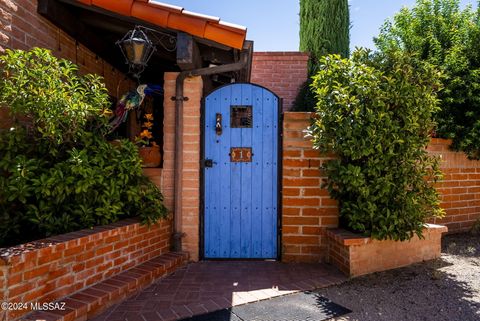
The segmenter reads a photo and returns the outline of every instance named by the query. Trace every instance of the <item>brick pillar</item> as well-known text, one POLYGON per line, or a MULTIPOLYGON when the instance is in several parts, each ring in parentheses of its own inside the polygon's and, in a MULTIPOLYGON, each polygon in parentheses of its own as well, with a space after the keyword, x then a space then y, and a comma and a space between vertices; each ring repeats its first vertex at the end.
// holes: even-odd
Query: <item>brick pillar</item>
MULTIPOLYGON (((200 119, 201 101, 203 90, 203 85, 201 77, 193 77, 185 79, 184 88, 184 96, 189 98, 184 102, 183 111, 183 143, 181 148, 183 157, 182 172, 181 211, 182 215, 181 220, 181 232, 185 233, 183 240, 183 250, 188 251, 190 255, 190 260, 197 261, 199 256, 199 239, 200 187, 199 183, 200 179, 200 119)), ((175 147, 175 102, 169 99, 175 95, 175 81, 178 73, 165 73, 165 78, 164 89, 165 93, 164 112, 164 157, 163 180, 163 188, 167 206, 170 210, 174 208, 174 163, 175 159, 174 155, 175 147)))
POLYGON ((316 150, 314 150, 310 139, 305 137, 304 131, 311 123, 311 113, 285 112, 284 116, 283 131, 283 200, 282 233, 282 259, 286 262, 320 262, 327 256, 327 246, 325 232, 327 227, 338 227, 338 210, 336 202, 330 198, 327 190, 320 188, 322 180, 326 178, 319 168, 322 163, 333 156, 322 155, 316 150))
POLYGON ((171 100, 171 97, 175 96, 175 84, 178 73, 165 73, 164 78, 164 119, 163 128, 164 132, 163 153, 163 172, 162 170, 163 182, 162 190, 165 200, 165 204, 170 211, 173 211, 174 205, 174 162, 175 140, 175 102, 171 100))
POLYGON ((200 121, 201 105, 201 101, 203 93, 203 83, 201 77, 194 77, 185 79, 184 88, 184 96, 189 98, 184 102, 183 119, 183 160, 182 183, 182 230, 186 235, 183 241, 183 249, 189 252, 192 260, 197 261, 199 256, 199 237, 200 189, 200 149, 201 127, 200 121))

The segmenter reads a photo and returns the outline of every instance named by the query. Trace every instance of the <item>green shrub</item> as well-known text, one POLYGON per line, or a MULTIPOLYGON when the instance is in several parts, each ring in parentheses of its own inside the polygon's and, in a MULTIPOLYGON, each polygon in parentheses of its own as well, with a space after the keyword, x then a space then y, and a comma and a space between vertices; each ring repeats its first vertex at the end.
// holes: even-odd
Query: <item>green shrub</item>
POLYGON ((421 236, 423 225, 428 218, 441 216, 443 212, 439 205, 439 196, 432 184, 441 176, 438 166, 438 159, 429 156, 425 148, 429 142, 429 135, 433 128, 432 114, 437 110, 436 88, 438 88, 438 74, 428 65, 412 67, 410 58, 397 54, 372 57, 364 50, 354 52, 350 61, 337 55, 326 56, 321 61, 320 71, 314 78, 314 86, 318 100, 316 108, 317 116, 310 130, 315 147, 322 152, 333 152, 339 157, 323 165, 328 178, 325 184, 332 198, 339 200, 341 225, 376 239, 407 240, 415 234, 421 236), (421 67, 422 73, 414 72, 421 67))
POLYGON ((399 50, 414 55, 419 59, 435 65, 443 74, 442 82, 444 89, 439 94, 441 110, 436 113, 435 118, 438 124, 436 132, 439 137, 449 138, 453 139, 452 147, 456 150, 463 150, 469 158, 480 159, 480 10, 474 12, 470 6, 461 11, 459 0, 418 0, 413 8, 404 8, 391 20, 386 21, 380 33, 375 42, 380 51, 387 52, 393 50, 399 50))
POLYGON ((99 77, 92 75, 79 76, 77 67, 68 61, 55 58, 49 51, 36 48, 28 52, 8 50, 0 59, 2 77, 0 81, 0 103, 9 106, 15 124, 10 130, 0 132, 0 247, 48 236, 109 223, 128 217, 139 216, 144 223, 151 223, 166 215, 166 210, 162 202, 162 196, 158 189, 143 176, 136 146, 129 141, 122 141, 115 145, 107 142, 104 136, 108 131, 108 97, 106 88, 99 77))

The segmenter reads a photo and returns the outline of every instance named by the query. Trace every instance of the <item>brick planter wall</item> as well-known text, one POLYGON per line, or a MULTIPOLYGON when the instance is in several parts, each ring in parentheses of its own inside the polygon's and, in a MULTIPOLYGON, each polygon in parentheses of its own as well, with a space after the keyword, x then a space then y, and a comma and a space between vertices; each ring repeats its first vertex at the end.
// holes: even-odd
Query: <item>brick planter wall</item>
POLYGON ((420 239, 416 236, 410 240, 404 242, 388 240, 380 241, 371 239, 367 237, 360 237, 356 234, 340 229, 327 230, 327 234, 329 242, 328 261, 337 267, 348 276, 353 277, 367 274, 401 267, 416 263, 434 259, 440 257, 441 253, 441 241, 442 233, 447 232, 447 227, 438 225, 428 225, 424 231, 424 239, 420 239))
MULTIPOLYGON (((168 252, 170 246, 171 224, 170 220, 163 220, 149 227, 140 225, 134 218, 109 225, 62 235, 0 251, 0 298, 11 303, 48 302, 67 296, 84 288, 98 283, 156 257, 168 252)), ((7 320, 12 320, 29 311, 10 311, 7 320)))
MULTIPOLYGON (((283 143, 283 174, 282 257, 284 261, 298 261, 317 262, 325 259, 327 254, 326 228, 338 226, 338 211, 336 202, 330 198, 327 191, 320 188, 321 181, 325 178, 319 169, 320 164, 334 155, 320 155, 318 151, 312 149, 312 144, 309 138, 305 138, 305 130, 311 123, 311 113, 291 112, 285 112, 283 127, 284 132, 283 143)), ((449 150, 450 141, 442 139, 433 139, 427 150, 433 155, 441 155, 442 159, 441 168, 445 175, 443 180, 437 186, 442 202, 441 206, 446 210, 446 218, 432 222, 446 225, 451 233, 470 229, 480 216, 480 161, 468 160, 464 154, 449 150)))

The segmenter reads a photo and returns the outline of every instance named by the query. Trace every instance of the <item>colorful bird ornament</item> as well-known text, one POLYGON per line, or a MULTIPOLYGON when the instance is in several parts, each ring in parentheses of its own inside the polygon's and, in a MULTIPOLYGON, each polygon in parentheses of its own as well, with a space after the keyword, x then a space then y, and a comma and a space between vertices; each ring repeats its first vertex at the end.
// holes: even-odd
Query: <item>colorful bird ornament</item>
POLYGON ((112 133, 121 124, 126 121, 128 116, 128 112, 139 107, 142 103, 146 95, 146 91, 149 85, 143 84, 138 86, 136 90, 128 92, 121 97, 116 106, 113 118, 110 122, 111 129, 112 133))

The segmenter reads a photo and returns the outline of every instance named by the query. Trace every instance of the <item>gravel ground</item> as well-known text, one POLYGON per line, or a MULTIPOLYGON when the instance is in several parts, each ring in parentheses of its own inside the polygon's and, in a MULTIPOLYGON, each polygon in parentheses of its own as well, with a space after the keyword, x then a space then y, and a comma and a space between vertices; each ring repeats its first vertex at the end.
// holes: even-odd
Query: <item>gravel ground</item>
POLYGON ((337 286, 319 290, 320 294, 330 299, 334 302, 349 308, 354 312, 344 316, 332 319, 329 321, 480 321, 480 235, 463 234, 445 236, 442 245, 442 255, 440 259, 395 270, 357 278, 337 286))

